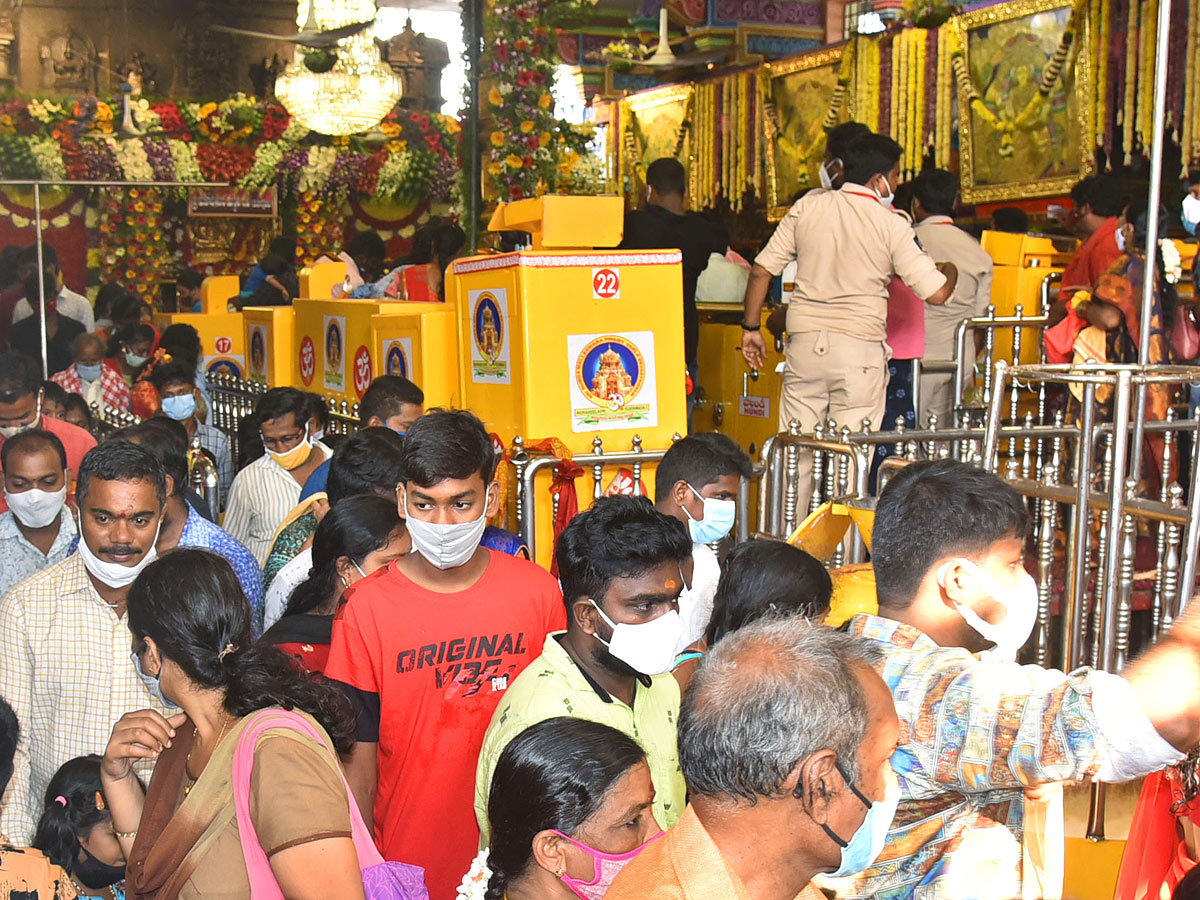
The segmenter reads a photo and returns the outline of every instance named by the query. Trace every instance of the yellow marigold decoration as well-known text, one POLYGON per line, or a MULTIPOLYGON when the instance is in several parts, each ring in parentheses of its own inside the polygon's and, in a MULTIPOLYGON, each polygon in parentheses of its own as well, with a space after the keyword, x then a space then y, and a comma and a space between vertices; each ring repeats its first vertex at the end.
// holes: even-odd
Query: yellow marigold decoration
POLYGON ((401 128, 398 124, 391 122, 382 122, 379 127, 383 134, 390 138, 395 138, 399 136, 401 132, 401 128))
POLYGON ((489 103, 494 106, 499 106, 503 105, 504 100, 503 96, 497 87, 492 87, 488 94, 489 103))
POLYGON ((552 135, 548 132, 540 132, 538 140, 540 147, 545 147, 549 145, 552 135))
POLYGON ((498 176, 502 174, 503 170, 503 166, 498 162, 492 162, 488 168, 489 174, 493 176, 498 176))
POLYGON ((210 102, 201 106, 196 116, 201 119, 206 117, 217 110, 217 104, 214 102, 210 102))
POLYGON ((509 168, 518 169, 523 168, 523 158, 515 154, 509 154, 506 158, 505 163, 509 168))
POLYGON ((551 94, 547 92, 543 92, 538 99, 538 105, 540 109, 545 110, 549 109, 553 103, 551 94))
POLYGON ((98 102, 95 115, 95 119, 101 121, 113 121, 113 112, 111 106, 104 102, 98 102))
POLYGON ((495 130, 491 135, 491 142, 493 146, 498 148, 504 145, 505 138, 503 133, 495 130))
POLYGON ((523 134, 528 134, 532 133, 535 127, 535 123, 530 120, 523 120, 520 126, 520 129, 523 134))

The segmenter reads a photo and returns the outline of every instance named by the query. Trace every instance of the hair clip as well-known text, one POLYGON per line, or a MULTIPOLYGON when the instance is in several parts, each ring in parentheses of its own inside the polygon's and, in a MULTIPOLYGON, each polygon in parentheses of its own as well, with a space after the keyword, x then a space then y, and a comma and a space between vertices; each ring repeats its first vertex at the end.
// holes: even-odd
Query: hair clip
POLYGON ((99 790, 95 794, 96 810, 103 811, 107 809, 107 807, 103 795, 99 790))
POLYGON ((59 804, 65 808, 68 804, 66 799, 63 795, 59 795, 54 798, 54 802, 59 804))
POLYGON ((229 641, 225 646, 218 654, 218 661, 223 661, 227 655, 234 653, 240 648, 236 645, 229 641))

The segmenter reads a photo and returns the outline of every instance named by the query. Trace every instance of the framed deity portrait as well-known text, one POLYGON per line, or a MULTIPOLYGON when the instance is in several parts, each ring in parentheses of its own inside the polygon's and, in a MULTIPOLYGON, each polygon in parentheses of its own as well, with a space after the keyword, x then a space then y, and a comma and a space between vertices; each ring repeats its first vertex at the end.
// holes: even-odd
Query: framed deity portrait
POLYGON ((1092 62, 1089 57, 1088 17, 1068 0, 1015 0, 973 10, 951 20, 959 31, 967 78, 959 77, 959 111, 962 196, 965 203, 981 203, 1066 194, 1077 180, 1094 171, 1092 62))
POLYGON ((626 186, 628 200, 637 206, 644 195, 646 169, 655 160, 666 157, 676 157, 688 171, 689 191, 694 194, 696 185, 692 184, 693 170, 690 164, 692 152, 691 128, 694 88, 690 85, 676 85, 635 94, 620 100, 620 145, 617 150, 618 182, 626 186))
MULTIPOLYGON (((834 98, 844 46, 819 50, 764 65, 761 69, 759 85, 767 142, 766 162, 768 214, 773 221, 782 218, 799 194, 807 189, 820 186, 819 171, 823 160, 826 135, 824 124, 834 98)), ((838 122, 850 120, 853 112, 848 102, 843 102, 839 114, 838 122)))

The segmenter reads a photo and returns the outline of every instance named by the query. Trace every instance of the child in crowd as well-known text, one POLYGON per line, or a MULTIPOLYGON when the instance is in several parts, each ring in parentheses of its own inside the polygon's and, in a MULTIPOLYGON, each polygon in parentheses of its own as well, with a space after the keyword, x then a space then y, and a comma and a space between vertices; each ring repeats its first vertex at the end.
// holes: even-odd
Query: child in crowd
POLYGON ((753 466, 747 454, 728 436, 716 432, 693 434, 674 443, 664 456, 656 472, 655 505, 659 512, 677 519, 687 528, 693 542, 692 558, 682 571, 686 586, 679 598, 679 612, 683 627, 677 652, 682 657, 689 648, 700 648, 712 614, 714 596, 720 576, 720 564, 711 546, 725 539, 734 525, 737 499, 743 480, 752 476, 753 466))
POLYGON ((42 411, 43 415, 63 420, 67 393, 59 384, 53 381, 46 381, 41 384, 42 398, 42 411))
POLYGON ((78 394, 68 393, 63 402, 62 420, 92 434, 94 427, 91 412, 84 398, 78 394))
MULTIPOLYGON (((67 873, 38 850, 14 846, 4 835, 0 833, 0 897, 27 900, 71 900, 77 896, 67 873)), ((4 793, 13 774, 14 759, 19 736, 18 720, 11 706, 0 696, 0 798, 4 793)))
POLYGON ((398 502, 415 550, 347 590, 345 606, 334 622, 326 677, 341 682, 358 712, 358 740, 346 764, 347 776, 369 824, 373 813, 376 837, 385 858, 424 866, 431 898, 450 898, 478 847, 479 833, 472 811, 474 775, 483 737, 495 708, 512 681, 539 655, 547 634, 565 628, 565 611, 556 579, 535 563, 483 548, 480 543, 487 521, 501 503, 492 438, 476 415, 462 410, 433 410, 415 421, 405 435, 398 502))
POLYGON ((113 831, 112 818, 102 791, 100 776, 100 756, 92 755, 72 759, 59 768, 47 787, 44 810, 38 824, 34 846, 67 872, 80 900, 124 900, 125 856, 113 831))

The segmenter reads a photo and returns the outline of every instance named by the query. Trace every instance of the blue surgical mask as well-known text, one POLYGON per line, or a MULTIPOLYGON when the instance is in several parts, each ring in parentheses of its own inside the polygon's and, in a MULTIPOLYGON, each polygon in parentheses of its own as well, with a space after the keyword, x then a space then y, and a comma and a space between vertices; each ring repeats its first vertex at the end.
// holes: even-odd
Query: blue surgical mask
POLYGON ((83 381, 94 382, 100 379, 103 367, 102 363, 91 365, 76 363, 76 369, 79 376, 83 381))
POLYGON ((196 407, 196 401, 193 393, 163 398, 161 403, 164 414, 175 421, 185 421, 194 415, 196 407))
POLYGON ((178 705, 164 694, 161 685, 161 667, 159 674, 152 676, 147 674, 143 669, 139 653, 135 651, 130 654, 137 674, 148 692, 152 697, 165 707, 177 707, 178 705))
POLYGON ((128 351, 125 355, 126 363, 132 368, 139 368, 144 365, 148 361, 148 357, 138 355, 128 351))
POLYGON ((690 483, 688 487, 703 504, 703 517, 698 520, 693 518, 684 506, 683 510, 689 521, 689 531, 694 542, 708 544, 718 541, 725 537, 733 526, 736 515, 736 501, 703 497, 690 483))
POLYGON ((820 826, 830 838, 841 847, 841 863, 837 870, 826 877, 838 878, 856 874, 865 870, 873 864, 884 847, 888 830, 892 824, 900 798, 899 784, 894 780, 890 781, 883 800, 870 802, 855 785, 847 778, 839 765, 838 770, 847 786, 867 809, 867 815, 848 843, 825 824, 820 826))

